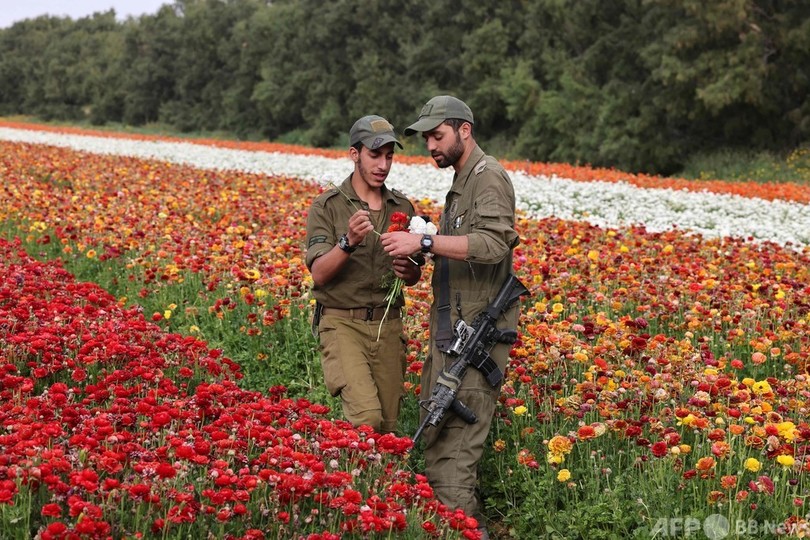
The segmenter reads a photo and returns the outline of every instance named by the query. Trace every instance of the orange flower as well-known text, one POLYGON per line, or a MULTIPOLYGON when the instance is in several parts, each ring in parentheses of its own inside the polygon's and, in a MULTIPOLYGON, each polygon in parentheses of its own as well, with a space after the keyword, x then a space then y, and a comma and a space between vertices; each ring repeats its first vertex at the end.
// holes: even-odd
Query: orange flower
POLYGON ((739 435, 743 434, 745 430, 744 426, 737 424, 733 424, 728 427, 730 433, 734 435, 739 435))
POLYGON ((735 487, 737 482, 737 477, 733 475, 726 475, 721 478, 721 485, 725 490, 729 490, 735 487))
POLYGON ((585 425, 587 426, 582 426, 578 429, 577 433, 577 437, 581 440, 586 440, 591 439, 596 437, 596 432, 594 428, 589 425, 585 425))
POLYGON ((556 435, 549 441, 548 445, 549 451, 553 454, 561 455, 570 453, 572 448, 572 444, 570 440, 566 437, 560 435, 556 435))
POLYGON ((723 441, 719 441, 711 444, 711 450, 713 454, 717 457, 721 459, 726 458, 730 454, 731 448, 727 442, 723 441))
POLYGON ((534 456, 529 450, 525 449, 521 449, 518 454, 517 459, 518 463, 522 465, 527 465, 536 460, 534 456))
POLYGON ((712 490, 707 497, 707 501, 709 505, 713 505, 725 501, 726 496, 722 491, 712 490))

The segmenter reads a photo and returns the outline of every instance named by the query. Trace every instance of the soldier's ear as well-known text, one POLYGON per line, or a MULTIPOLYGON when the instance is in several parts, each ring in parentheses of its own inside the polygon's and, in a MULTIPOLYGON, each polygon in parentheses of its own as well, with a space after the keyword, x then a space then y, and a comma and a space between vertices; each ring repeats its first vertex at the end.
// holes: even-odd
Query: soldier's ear
POLYGON ((352 160, 355 163, 359 163, 360 158, 360 154, 358 150, 354 147, 350 147, 349 152, 349 156, 352 160))

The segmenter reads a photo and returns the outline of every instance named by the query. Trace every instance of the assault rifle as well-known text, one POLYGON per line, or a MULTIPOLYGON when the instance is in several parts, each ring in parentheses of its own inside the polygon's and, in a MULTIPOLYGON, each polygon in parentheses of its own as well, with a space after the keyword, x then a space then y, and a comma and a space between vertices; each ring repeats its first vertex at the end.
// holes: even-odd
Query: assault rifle
POLYGON ((457 358, 448 369, 442 371, 433 387, 430 399, 421 401, 419 405, 428 412, 413 437, 414 444, 418 441, 424 429, 429 425, 436 427, 449 409, 469 424, 478 422, 475 413, 456 398, 468 366, 471 365, 481 371, 490 385, 495 388, 503 378, 503 374, 488 352, 498 343, 515 343, 518 333, 514 330, 501 330, 495 327, 497 320, 503 314, 523 295, 529 293, 528 289, 511 273, 504 282, 492 303, 474 319, 472 325, 468 325, 460 318, 453 329, 455 338, 447 352, 457 358))

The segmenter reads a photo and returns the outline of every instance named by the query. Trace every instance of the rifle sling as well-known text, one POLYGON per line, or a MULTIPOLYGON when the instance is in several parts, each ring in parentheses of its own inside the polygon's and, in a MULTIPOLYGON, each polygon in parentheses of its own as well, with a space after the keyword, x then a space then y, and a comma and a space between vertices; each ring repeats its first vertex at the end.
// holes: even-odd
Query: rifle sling
POLYGON ((438 323, 435 338, 435 342, 438 349, 442 352, 447 352, 452 344, 454 338, 450 314, 451 309, 450 302, 449 271, 449 260, 445 257, 438 258, 439 267, 439 304, 437 310, 438 323))

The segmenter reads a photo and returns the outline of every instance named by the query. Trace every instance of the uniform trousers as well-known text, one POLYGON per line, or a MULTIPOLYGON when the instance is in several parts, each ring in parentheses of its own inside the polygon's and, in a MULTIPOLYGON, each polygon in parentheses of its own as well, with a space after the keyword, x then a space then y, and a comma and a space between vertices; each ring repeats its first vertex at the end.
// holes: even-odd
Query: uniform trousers
MULTIPOLYGON (((477 423, 469 424, 450 411, 446 414, 442 422, 435 428, 429 427, 425 432, 425 474, 439 501, 452 509, 461 508, 468 515, 476 518, 482 526, 484 519, 478 487, 478 465, 481 459, 490 428, 500 390, 500 385, 494 388, 489 385, 483 375, 476 368, 468 367, 457 396, 458 400, 474 412, 477 418, 477 423)), ((430 398, 431 389, 443 367, 448 368, 458 358, 439 351, 434 344, 422 370, 420 399, 430 398)), ((490 351, 490 355, 503 372, 512 345, 498 344, 490 351)))
POLYGON ((344 417, 355 426, 370 425, 379 433, 395 432, 404 389, 404 378, 406 363, 405 341, 400 318, 386 318, 380 331, 380 321, 356 319, 324 315, 319 323, 321 363, 326 387, 332 396, 340 396, 344 417))

